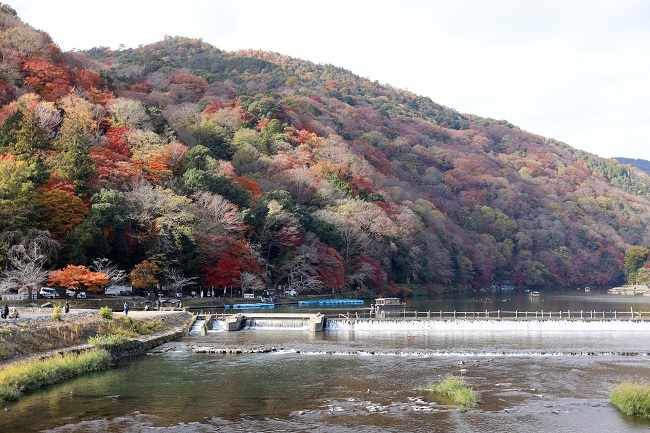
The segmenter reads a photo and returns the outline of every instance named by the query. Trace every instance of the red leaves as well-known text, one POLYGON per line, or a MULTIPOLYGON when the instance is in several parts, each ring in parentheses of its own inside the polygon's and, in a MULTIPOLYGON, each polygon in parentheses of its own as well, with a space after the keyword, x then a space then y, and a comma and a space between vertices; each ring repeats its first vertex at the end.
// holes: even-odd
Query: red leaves
POLYGON ((168 92, 173 98, 179 101, 191 101, 200 99, 208 88, 208 84, 206 80, 193 74, 183 73, 173 74, 169 79, 168 92))
POLYGON ((92 185, 97 188, 122 188, 129 183, 140 177, 140 174, 135 168, 129 159, 123 155, 115 152, 109 148, 105 148, 97 146, 90 147, 90 158, 96 169, 97 177, 91 180, 92 185))
POLYGON ((130 86, 130 90, 134 92, 143 93, 147 94, 150 93, 154 86, 150 84, 145 82, 139 82, 130 86))
POLYGON ((90 291, 98 292, 101 286, 108 284, 109 278, 105 273, 97 272, 93 272, 84 266, 68 265, 67 267, 61 270, 49 271, 48 281, 49 284, 69 288, 85 288, 90 291))
POLYGON ((242 265, 241 261, 234 257, 230 256, 226 256, 217 262, 211 265, 204 265, 200 270, 203 276, 204 285, 207 285, 219 287, 224 287, 228 286, 239 287, 239 283, 241 276, 241 271, 242 265))
POLYGON ((316 268, 319 278, 325 287, 335 289, 342 288, 345 284, 345 272, 341 255, 333 248, 325 244, 319 242, 318 263, 316 268))
POLYGON ((259 183, 246 177, 238 176, 233 179, 241 186, 241 187, 251 192, 251 207, 255 205, 259 199, 264 195, 259 185, 259 183))
POLYGON ((210 104, 204 109, 203 113, 206 114, 213 114, 222 109, 226 107, 225 103, 219 101, 215 101, 210 104))
POLYGON ((204 250, 210 257, 205 265, 201 267, 200 271, 203 276, 204 285, 209 285, 219 287, 231 286, 235 287, 239 287, 242 272, 248 272, 254 274, 261 274, 262 270, 260 264, 254 256, 248 244, 236 239, 225 237, 214 237, 201 240, 205 247, 211 247, 212 252, 204 250))
POLYGON ((131 152, 127 144, 127 137, 129 133, 134 129, 127 126, 120 126, 118 127, 111 128, 106 131, 105 135, 109 142, 107 148, 111 150, 116 153, 120 154, 129 158, 131 157, 131 152))
POLYGON ((355 271, 365 275, 366 277, 366 282, 372 284, 376 287, 381 287, 385 278, 385 274, 381 267, 381 262, 378 260, 366 255, 364 255, 350 260, 350 265, 355 271))
POLYGON ((24 81, 26 85, 30 86, 40 94, 45 99, 49 101, 56 101, 69 92, 71 88, 72 77, 70 73, 63 68, 53 64, 41 57, 35 56, 24 61, 23 66, 23 71, 26 76, 24 81))
POLYGON ((57 60, 53 63, 38 55, 24 60, 22 66, 22 71, 25 75, 24 83, 32 88, 46 100, 55 102, 74 88, 80 88, 87 91, 94 103, 105 103, 113 96, 110 92, 103 90, 106 85, 105 79, 95 72, 85 68, 77 68, 68 63, 61 57, 57 55, 57 60))
POLYGON ((4 104, 8 103, 13 100, 15 96, 15 92, 13 87, 8 83, 4 80, 0 80, 0 104, 4 104))

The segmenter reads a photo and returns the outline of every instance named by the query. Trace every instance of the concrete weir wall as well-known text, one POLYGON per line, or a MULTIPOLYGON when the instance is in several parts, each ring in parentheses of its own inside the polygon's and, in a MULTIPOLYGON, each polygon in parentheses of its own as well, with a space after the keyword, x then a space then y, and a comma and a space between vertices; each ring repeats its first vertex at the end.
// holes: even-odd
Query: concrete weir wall
POLYGON ((285 313, 250 313, 246 315, 240 314, 226 316, 224 320, 224 330, 229 331, 237 331, 243 329, 246 325, 248 319, 291 320, 309 320, 309 332, 321 332, 325 330, 325 326, 326 320, 325 316, 319 313, 315 314, 285 313))

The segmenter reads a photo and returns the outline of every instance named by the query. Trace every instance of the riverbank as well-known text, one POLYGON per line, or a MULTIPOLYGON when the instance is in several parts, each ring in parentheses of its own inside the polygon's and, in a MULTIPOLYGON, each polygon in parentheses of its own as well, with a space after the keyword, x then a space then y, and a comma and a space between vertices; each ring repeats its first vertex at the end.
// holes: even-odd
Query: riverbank
MULTIPOLYGON (((52 310, 44 308, 19 308, 20 318, 0 320, 0 364, 19 361, 31 358, 43 358, 66 352, 79 352, 87 350, 91 347, 88 343, 89 338, 109 332, 110 322, 99 316, 99 310, 81 309, 73 309, 67 314, 62 314, 61 320, 57 320, 52 317, 52 310)), ((138 353, 138 346, 145 351, 157 345, 185 335, 192 319, 192 315, 184 311, 131 311, 128 317, 143 322, 144 326, 157 330, 152 333, 131 338, 132 342, 127 355, 138 353)), ((122 312, 114 312, 115 318, 124 317, 122 312)))
POLYGON ((90 372, 107 368, 118 359, 141 354, 165 343, 187 335, 194 316, 186 311, 134 311, 128 317, 123 313, 114 313, 112 318, 101 315, 99 310, 72 310, 56 319, 49 308, 26 308, 21 310, 19 318, 5 319, 0 323, 0 350, 2 371, 0 375, 0 403, 19 399, 24 392, 60 382, 90 372), (91 339, 104 335, 119 335, 122 342, 118 345, 108 345, 99 349, 91 339))

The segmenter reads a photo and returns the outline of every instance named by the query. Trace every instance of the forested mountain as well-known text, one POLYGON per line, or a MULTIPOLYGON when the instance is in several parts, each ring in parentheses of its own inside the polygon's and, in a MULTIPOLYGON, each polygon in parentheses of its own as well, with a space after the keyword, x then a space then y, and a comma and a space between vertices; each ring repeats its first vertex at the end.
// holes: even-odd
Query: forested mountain
POLYGON ((617 157, 616 160, 618 160, 620 163, 630 165, 639 169, 650 175, 650 161, 642 159, 625 158, 621 157, 617 157))
POLYGON ((48 256, 50 266, 87 265, 95 258, 105 257, 127 270, 146 262, 154 269, 178 270, 208 286, 258 287, 283 285, 307 292, 361 287, 380 293, 395 293, 397 285, 419 284, 425 287, 484 287, 507 281, 519 286, 620 284, 623 280, 625 253, 632 245, 650 245, 650 179, 628 166, 571 148, 566 144, 526 132, 507 122, 466 115, 409 92, 373 82, 332 65, 319 65, 275 53, 253 51, 225 52, 196 39, 175 37, 135 49, 114 51, 104 48, 63 54, 43 32, 33 30, 6 8, 0 17, 0 225, 7 252, 28 229, 47 230, 60 246, 57 256, 48 256))

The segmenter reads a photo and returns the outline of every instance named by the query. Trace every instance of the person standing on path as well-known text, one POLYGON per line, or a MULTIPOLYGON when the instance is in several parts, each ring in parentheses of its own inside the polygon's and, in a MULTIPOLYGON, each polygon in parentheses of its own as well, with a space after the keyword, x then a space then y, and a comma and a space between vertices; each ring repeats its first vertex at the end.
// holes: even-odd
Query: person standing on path
POLYGON ((69 299, 67 299, 65 305, 64 310, 65 314, 68 314, 70 310, 70 303, 69 299))
POLYGON ((124 304, 124 312, 125 316, 128 316, 129 308, 128 304, 126 301, 124 304))

